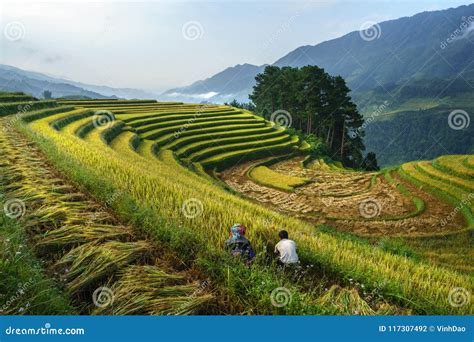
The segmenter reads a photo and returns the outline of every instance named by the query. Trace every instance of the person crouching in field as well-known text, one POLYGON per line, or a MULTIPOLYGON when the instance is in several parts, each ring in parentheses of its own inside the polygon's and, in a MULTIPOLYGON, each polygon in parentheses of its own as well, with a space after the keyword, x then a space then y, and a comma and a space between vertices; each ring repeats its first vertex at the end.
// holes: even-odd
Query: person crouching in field
POLYGON ((230 252, 231 256, 237 256, 243 259, 248 267, 252 262, 255 257, 255 253, 253 249, 249 240, 244 236, 246 232, 246 227, 241 224, 234 224, 230 230, 231 236, 225 243, 225 249, 230 252))
POLYGON ((296 251, 297 247, 296 243, 292 240, 288 239, 288 232, 285 230, 281 230, 278 235, 279 235, 280 241, 276 244, 275 248, 275 252, 278 256, 277 265, 281 267, 287 265, 296 265, 300 262, 296 251))

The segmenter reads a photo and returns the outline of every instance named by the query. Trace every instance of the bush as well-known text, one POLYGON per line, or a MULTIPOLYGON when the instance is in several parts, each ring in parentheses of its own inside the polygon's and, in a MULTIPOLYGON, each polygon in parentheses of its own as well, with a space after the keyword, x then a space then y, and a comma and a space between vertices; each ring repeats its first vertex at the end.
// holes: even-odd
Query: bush
POLYGON ((54 101, 37 101, 35 102, 32 101, 28 102, 20 102, 2 103, 0 106, 0 116, 4 116, 17 113, 26 113, 26 112, 38 110, 46 108, 56 107, 57 103, 54 101))

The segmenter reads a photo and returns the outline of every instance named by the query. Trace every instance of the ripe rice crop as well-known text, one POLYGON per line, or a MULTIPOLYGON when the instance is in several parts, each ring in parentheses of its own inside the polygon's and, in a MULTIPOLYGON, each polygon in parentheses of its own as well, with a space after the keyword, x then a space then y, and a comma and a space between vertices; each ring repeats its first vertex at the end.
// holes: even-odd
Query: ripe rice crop
MULTIPOLYGON (((290 227, 292 235, 299 243, 301 258, 304 263, 315 264, 342 279, 350 277, 372 288, 382 285, 380 291, 388 299, 418 312, 439 313, 467 313, 472 311, 472 304, 459 308, 452 308, 447 301, 449 291, 454 287, 472 288, 472 282, 468 277, 431 265, 416 262, 406 258, 386 253, 381 250, 324 234, 314 234, 314 228, 309 224, 271 211, 228 193, 208 180, 183 167, 167 151, 161 151, 157 159, 152 159, 152 154, 142 155, 135 153, 128 143, 115 145, 112 141, 113 150, 102 141, 100 130, 94 129, 83 140, 76 136, 54 131, 48 123, 65 115, 59 114, 30 123, 28 129, 31 137, 36 131, 47 140, 35 139, 39 144, 52 147, 61 158, 55 162, 74 178, 74 170, 80 165, 81 173, 87 174, 89 179, 97 179, 112 188, 124 190, 147 215, 151 222, 155 216, 183 227, 183 235, 187 230, 206 244, 197 247, 193 253, 208 261, 215 251, 219 251, 228 233, 227 228, 237 221, 249 225, 249 236, 257 250, 262 250, 270 243, 276 242, 276 227, 290 227), (203 205, 200 214, 189 219, 183 214, 183 208, 189 199, 196 199, 203 205)), ((264 155, 264 148, 222 153, 202 161, 203 166, 211 167, 237 161, 243 154, 255 158, 264 155)), ((299 142, 295 139, 288 143, 272 146, 273 151, 280 153, 289 153, 299 142)), ((187 245, 164 238, 166 242, 172 244, 184 254, 187 245)), ((166 227, 156 227, 162 234, 167 235, 166 227)), ((88 189, 100 196, 101 189, 92 188, 88 189)), ((96 184, 92 180, 88 185, 96 184)), ((153 229, 151 224, 147 229, 153 229)), ((82 181, 88 182, 81 176, 82 181)))
POLYGON ((464 178, 470 180, 474 180, 474 170, 470 168, 465 165, 465 160, 466 162, 468 156, 461 155, 459 156, 442 156, 433 161, 433 166, 437 168, 446 173, 451 173, 458 177, 464 178))
MULTIPOLYGON (((434 171, 428 172, 426 165, 424 168, 416 162, 402 164, 401 171, 408 176, 435 189, 437 189, 454 198, 459 202, 466 201, 467 210, 472 214, 474 211, 474 200, 465 186, 460 187, 464 182, 460 180, 456 180, 455 182, 449 182, 453 177, 449 175, 434 171)), ((467 187, 471 182, 466 181, 467 187)))
MULTIPOLYGON (((139 262, 141 268, 148 263, 150 269, 160 272, 160 268, 154 265, 154 258, 149 257, 155 253, 155 246, 148 241, 137 240, 131 228, 121 225, 108 211, 57 176, 57 172, 52 170, 48 164, 34 147, 15 131, 0 129, 0 137, 2 178, 0 184, 2 192, 19 203, 24 203, 21 213, 21 228, 25 229, 37 254, 48 260, 49 274, 53 271, 58 275, 55 280, 65 287, 81 312, 91 312, 91 293, 98 285, 104 282, 113 285, 114 276, 131 265, 139 262)), ((154 308, 153 314, 178 314, 195 312, 200 305, 213 297, 204 291, 192 297, 188 297, 196 291, 195 282, 189 282, 189 274, 181 273, 180 299, 160 294, 158 286, 149 296, 152 302, 162 303, 154 308), (173 312, 173 302, 178 310, 173 312), (175 305, 179 299, 179 306, 175 305)), ((134 307, 137 313, 148 312, 143 303, 131 300, 126 304, 134 307)), ((136 287, 152 286, 146 283, 147 279, 142 279, 136 287)), ((58 112, 56 119, 65 114, 58 112)), ((163 284, 163 290, 167 293, 168 288, 163 284)), ((0 125, 4 125, 7 120, 3 119, 0 125)), ((174 277, 169 272, 168 277, 174 277)))

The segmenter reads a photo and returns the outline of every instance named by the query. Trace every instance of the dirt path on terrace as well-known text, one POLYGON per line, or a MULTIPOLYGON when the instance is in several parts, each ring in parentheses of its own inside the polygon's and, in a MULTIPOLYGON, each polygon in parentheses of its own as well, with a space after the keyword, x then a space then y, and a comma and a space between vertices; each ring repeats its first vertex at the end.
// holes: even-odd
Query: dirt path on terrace
POLYGON ((270 167, 275 171, 290 175, 311 178, 310 183, 298 188, 292 193, 257 184, 246 176, 248 169, 259 161, 241 164, 221 172, 221 179, 233 189, 258 202, 272 209, 315 223, 327 223, 341 230, 364 236, 427 236, 436 233, 455 231, 464 227, 463 218, 459 215, 441 228, 441 219, 449 214, 454 209, 432 195, 403 182, 409 188, 412 193, 425 201, 426 211, 415 217, 406 217, 417 210, 412 200, 402 194, 382 176, 377 176, 375 184, 370 183, 375 173, 355 172, 342 172, 308 168, 302 168, 301 163, 302 157, 276 163, 270 167))

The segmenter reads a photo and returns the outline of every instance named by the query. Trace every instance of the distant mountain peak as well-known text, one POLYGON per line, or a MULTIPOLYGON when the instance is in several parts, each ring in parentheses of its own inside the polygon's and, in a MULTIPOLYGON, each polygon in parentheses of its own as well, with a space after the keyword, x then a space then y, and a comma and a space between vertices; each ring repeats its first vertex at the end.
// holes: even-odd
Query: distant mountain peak
POLYGON ((247 94, 241 93, 241 89, 245 90, 254 83, 254 78, 256 74, 263 71, 267 65, 263 65, 259 66, 247 63, 235 65, 227 68, 220 72, 206 79, 197 81, 188 86, 171 89, 161 94, 159 98, 163 100, 176 99, 186 102, 192 102, 198 100, 204 101, 225 102, 231 102, 234 98, 240 100, 243 98, 248 101, 247 94))
MULTIPOLYGON (((468 21, 474 14, 474 4, 444 10, 426 11, 412 16, 386 21, 376 24, 381 31, 376 39, 363 39, 361 31, 352 31, 338 38, 329 40, 313 45, 300 46, 276 61, 273 65, 299 67, 306 65, 318 65, 331 74, 344 77, 353 91, 367 91, 383 85, 414 80, 439 78, 446 79, 456 77, 460 74, 467 79, 474 79, 474 64, 469 64, 474 58, 473 43, 469 40, 474 30, 474 23, 468 21), (456 33, 464 25, 463 20, 469 24, 462 34, 456 33), (449 40, 444 49, 441 44, 449 40), (456 39, 450 39, 454 33, 456 39)), ((159 96, 171 100, 170 93, 181 93, 181 98, 173 98, 186 101, 198 94, 216 92, 216 96, 209 98, 209 101, 220 102, 230 101, 234 97, 239 101, 247 102, 255 82, 254 77, 266 67, 244 63, 229 67, 210 77, 187 86, 173 89, 159 96)))
POLYGON ((143 90, 130 88, 115 88, 106 86, 92 85, 54 76, 48 75, 34 71, 29 71, 10 65, 0 64, 0 89, 6 91, 23 91, 41 99, 44 90, 51 90, 53 97, 72 96, 85 96, 93 98, 148 98, 155 99, 157 95, 143 90))

